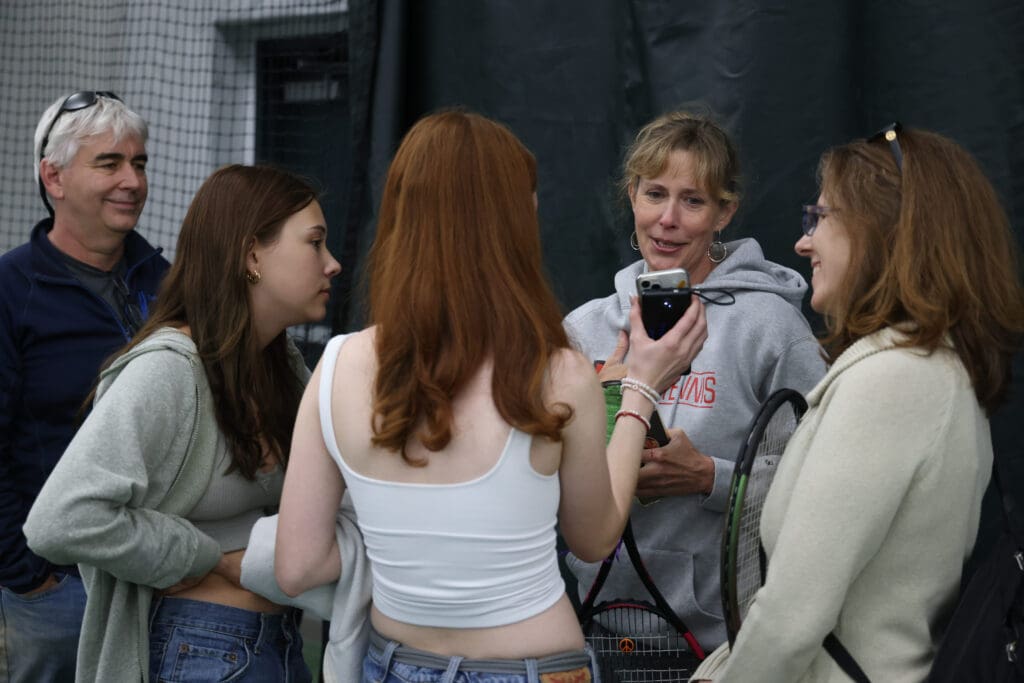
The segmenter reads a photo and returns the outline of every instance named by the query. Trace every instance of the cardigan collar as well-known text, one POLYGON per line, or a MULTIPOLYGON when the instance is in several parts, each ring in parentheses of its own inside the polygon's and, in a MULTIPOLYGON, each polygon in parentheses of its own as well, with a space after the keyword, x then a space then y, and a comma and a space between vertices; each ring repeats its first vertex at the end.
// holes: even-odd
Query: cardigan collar
MULTIPOLYGON (((806 398, 809 407, 817 405, 829 387, 845 370, 864 359, 879 352, 899 348, 914 348, 915 352, 927 354, 924 349, 907 346, 908 337, 905 325, 886 327, 859 339, 844 351, 830 367, 827 373, 817 385, 809 392, 806 398)), ((952 340, 947 333, 943 341, 942 347, 953 348, 952 340)))

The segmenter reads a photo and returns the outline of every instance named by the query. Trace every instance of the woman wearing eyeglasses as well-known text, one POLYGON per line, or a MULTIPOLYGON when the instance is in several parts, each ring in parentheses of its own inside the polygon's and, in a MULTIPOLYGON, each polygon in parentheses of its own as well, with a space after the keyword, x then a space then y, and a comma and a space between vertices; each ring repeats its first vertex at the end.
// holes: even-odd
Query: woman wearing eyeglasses
POLYGON ((809 409, 787 447, 763 510, 761 534, 768 561, 767 577, 744 620, 731 655, 723 648, 708 659, 694 679, 722 681, 850 681, 822 643, 830 633, 871 681, 923 681, 958 592, 962 566, 973 546, 993 458, 988 417, 1002 401, 1009 382, 1011 357, 1024 335, 1024 303, 1013 236, 992 186, 967 151, 938 134, 892 126, 884 134, 828 150, 819 164, 820 196, 817 205, 805 208, 804 232, 795 249, 812 263, 812 307, 824 316, 828 332, 822 341, 832 362, 828 374, 808 396, 809 409))
POLYGON ((32 550, 55 563, 80 565, 88 596, 75 678, 81 681, 310 681, 294 611, 240 587, 239 567, 254 523, 279 503, 295 417, 308 371, 286 334, 287 327, 324 318, 332 279, 341 269, 326 247, 326 226, 314 189, 301 179, 273 168, 231 165, 217 171, 200 187, 181 226, 175 259, 147 323, 101 374, 92 409, 41 491, 23 529, 32 550))

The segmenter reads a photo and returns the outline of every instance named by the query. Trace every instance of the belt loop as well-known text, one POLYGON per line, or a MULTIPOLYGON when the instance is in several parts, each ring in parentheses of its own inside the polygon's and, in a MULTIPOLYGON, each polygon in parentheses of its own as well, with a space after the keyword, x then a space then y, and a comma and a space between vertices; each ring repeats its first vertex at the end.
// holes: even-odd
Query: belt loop
POLYGON ((449 661, 448 667, 440 679, 439 683, 453 683, 463 660, 463 657, 459 656, 453 656, 449 661))
POLYGON ((267 618, 269 616, 263 613, 258 613, 259 621, 259 630, 253 648, 254 654, 258 656, 261 652, 261 649, 265 643, 268 633, 267 618))
POLYGON ((293 643, 301 637, 300 634, 299 611, 291 607, 288 613, 287 611, 286 617, 282 622, 286 637, 289 643, 293 643))
POLYGON ((152 598, 151 602, 149 618, 149 631, 152 632, 155 619, 157 613, 163 600, 163 595, 156 595, 152 598))
POLYGON ((592 683, 601 683, 601 676, 596 653, 589 642, 584 644, 584 649, 589 656, 590 660, 592 683))
POLYGON ((381 662, 381 666, 383 670, 382 677, 382 681, 386 679, 390 670, 392 659, 396 650, 400 646, 397 641, 389 640, 382 653, 381 662))
POLYGON ((540 683, 537 658, 528 658, 524 660, 526 669, 527 683, 540 683))
POLYGON ((285 663, 286 661, 283 683, 290 683, 293 679, 290 664, 293 649, 298 649, 298 645, 295 641, 298 635, 297 624, 293 623, 295 620, 295 612, 290 609, 282 614, 280 622, 281 634, 285 645, 284 652, 285 663))

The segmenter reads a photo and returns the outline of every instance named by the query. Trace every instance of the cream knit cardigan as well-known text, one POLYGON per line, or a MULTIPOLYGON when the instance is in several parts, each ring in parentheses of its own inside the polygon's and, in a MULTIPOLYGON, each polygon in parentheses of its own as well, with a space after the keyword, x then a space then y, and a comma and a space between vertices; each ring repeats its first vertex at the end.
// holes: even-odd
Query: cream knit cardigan
POLYGON ((825 377, 808 395, 809 409, 786 449, 763 511, 760 530, 769 561, 767 578, 744 621, 731 656, 726 645, 715 652, 694 675, 693 680, 780 682, 849 680, 822 647, 822 639, 833 630, 873 682, 923 681, 957 596, 963 564, 975 543, 982 497, 989 480, 993 458, 988 419, 976 399, 965 368, 948 345, 931 354, 897 345, 904 335, 890 327, 858 341, 838 358, 825 377))

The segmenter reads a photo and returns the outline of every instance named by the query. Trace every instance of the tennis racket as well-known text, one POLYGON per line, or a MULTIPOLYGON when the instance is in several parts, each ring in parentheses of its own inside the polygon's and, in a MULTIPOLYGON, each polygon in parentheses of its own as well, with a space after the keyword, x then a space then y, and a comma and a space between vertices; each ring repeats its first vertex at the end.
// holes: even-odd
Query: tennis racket
POLYGON ((766 561, 760 541, 760 519, 764 501, 785 448, 807 406, 803 396, 795 390, 779 389, 764 402, 752 421, 747 438, 741 447, 732 477, 722 543, 721 574, 722 602, 729 643, 733 644, 742 622, 757 591, 764 582, 766 561))
POLYGON ((660 593, 643 564, 635 541, 630 522, 626 523, 622 541, 633 568, 648 592, 650 599, 613 599, 597 603, 598 596, 609 574, 618 549, 606 558, 578 613, 581 625, 586 639, 595 652, 600 672, 600 680, 604 683, 685 683, 705 655, 693 634, 660 593))

